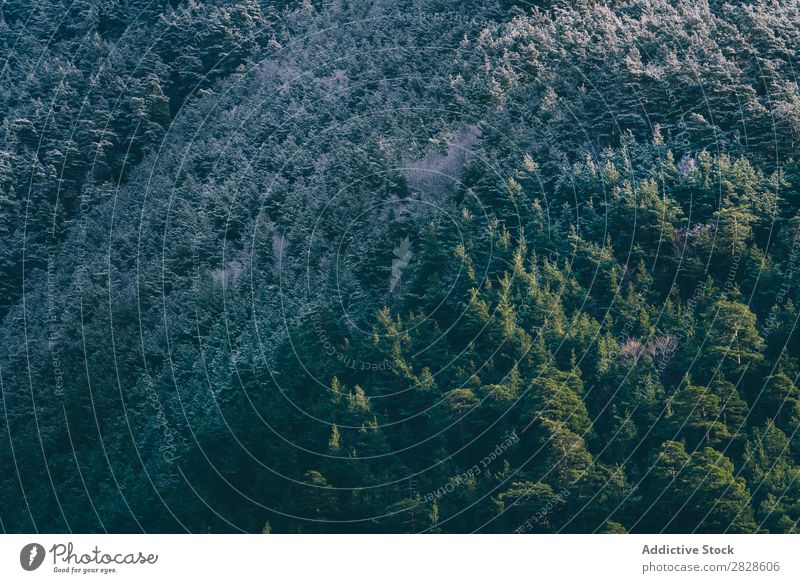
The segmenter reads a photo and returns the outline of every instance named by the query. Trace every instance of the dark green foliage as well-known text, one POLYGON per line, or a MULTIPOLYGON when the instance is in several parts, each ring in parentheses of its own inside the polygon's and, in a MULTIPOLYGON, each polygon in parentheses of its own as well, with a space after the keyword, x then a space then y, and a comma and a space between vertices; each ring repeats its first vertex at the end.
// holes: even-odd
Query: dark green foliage
POLYGON ((0 354, 0 524, 5 531, 76 532, 796 532, 800 513, 798 278, 800 175, 797 155, 800 110, 794 73, 800 48, 798 7, 779 0, 739 3, 626 0, 622 2, 453 2, 446 0, 275 2, 253 0, 86 2, 5 2, 0 9, 0 117, 0 313, 4 340, 0 354))

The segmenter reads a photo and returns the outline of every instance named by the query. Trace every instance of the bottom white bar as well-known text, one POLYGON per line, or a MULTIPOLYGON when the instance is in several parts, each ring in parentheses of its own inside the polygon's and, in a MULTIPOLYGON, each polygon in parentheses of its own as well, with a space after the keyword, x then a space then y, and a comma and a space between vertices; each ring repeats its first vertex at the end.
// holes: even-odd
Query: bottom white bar
POLYGON ((678 576, 698 580, 725 582, 738 579, 754 581, 798 581, 800 560, 797 535, 494 535, 490 536, 428 535, 0 535, 0 581, 97 580, 116 581, 174 581, 196 576, 200 582, 224 576, 231 581, 257 578, 263 581, 321 581, 328 583, 363 581, 400 582, 439 580, 482 583, 512 578, 516 581, 558 580, 564 577, 616 582, 662 580, 678 576))

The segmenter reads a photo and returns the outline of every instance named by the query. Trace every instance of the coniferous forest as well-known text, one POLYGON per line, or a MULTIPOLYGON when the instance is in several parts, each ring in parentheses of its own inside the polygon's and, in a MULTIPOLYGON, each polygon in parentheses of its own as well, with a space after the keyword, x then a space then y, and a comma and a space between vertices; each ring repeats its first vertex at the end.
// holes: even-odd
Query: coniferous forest
POLYGON ((204 0, 17 0, 0 3, 0 523, 3 532, 554 533, 793 533, 800 530, 800 144, 800 4, 787 0, 204 0))

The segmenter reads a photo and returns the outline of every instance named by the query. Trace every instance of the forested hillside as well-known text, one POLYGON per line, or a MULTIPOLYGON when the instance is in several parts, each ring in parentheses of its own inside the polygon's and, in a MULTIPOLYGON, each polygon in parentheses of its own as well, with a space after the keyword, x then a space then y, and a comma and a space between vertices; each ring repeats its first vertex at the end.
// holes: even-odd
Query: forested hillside
POLYGON ((800 531, 800 337, 797 332, 800 234, 800 5, 789 0, 654 0, 515 2, 504 0, 289 1, 253 0, 17 0, 0 5, 0 334, 0 528, 7 532, 174 532, 787 533, 800 531))

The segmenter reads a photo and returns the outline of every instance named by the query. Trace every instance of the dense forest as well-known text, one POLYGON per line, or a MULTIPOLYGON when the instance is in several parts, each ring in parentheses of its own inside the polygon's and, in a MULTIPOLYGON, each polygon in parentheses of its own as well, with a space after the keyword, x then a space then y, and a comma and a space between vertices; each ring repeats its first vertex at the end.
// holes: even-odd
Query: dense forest
POLYGON ((800 5, 790 0, 592 0, 527 2, 506 0, 14 0, 0 3, 0 528, 3 532, 544 533, 792 533, 800 530, 800 290, 800 89, 800 5))

